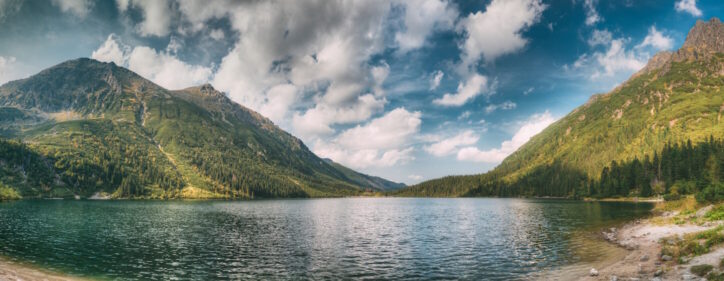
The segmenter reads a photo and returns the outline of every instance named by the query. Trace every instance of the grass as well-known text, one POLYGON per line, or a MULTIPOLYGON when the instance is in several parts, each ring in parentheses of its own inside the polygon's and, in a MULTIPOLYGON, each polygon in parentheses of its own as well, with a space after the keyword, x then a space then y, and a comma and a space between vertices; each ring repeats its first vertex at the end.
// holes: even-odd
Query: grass
POLYGON ((14 189, 1 183, 0 184, 0 201, 5 200, 14 200, 21 199, 21 197, 19 193, 14 189))
POLYGON ((702 255, 710 252, 712 248, 721 244, 724 243, 724 235, 721 230, 724 230, 724 226, 719 226, 712 229, 690 234, 684 235, 682 239, 678 240, 672 244, 668 243, 663 243, 662 251, 662 255, 668 255, 673 257, 681 262, 683 257, 689 257, 702 255))
POLYGON ((703 264, 701 265, 696 265, 691 267, 691 272, 698 276, 703 277, 713 269, 713 265, 703 264))

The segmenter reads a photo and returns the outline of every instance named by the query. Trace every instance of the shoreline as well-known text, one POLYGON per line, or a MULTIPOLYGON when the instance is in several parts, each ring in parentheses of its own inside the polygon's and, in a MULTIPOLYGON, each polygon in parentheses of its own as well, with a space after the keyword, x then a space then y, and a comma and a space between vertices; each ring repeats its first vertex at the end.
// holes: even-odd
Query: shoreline
POLYGON ((4 280, 31 281, 35 280, 52 281, 83 281, 88 280, 83 278, 75 277, 61 273, 55 272, 39 267, 18 262, 12 261, 4 257, 0 256, 0 280, 4 280))
POLYGON ((701 232, 716 229, 724 225, 724 221, 700 221, 713 206, 709 206, 698 208, 695 213, 690 211, 670 211, 654 210, 651 217, 628 222, 617 228, 604 229, 599 238, 614 246, 619 247, 627 251, 623 258, 609 258, 608 265, 597 268, 590 268, 584 274, 570 277, 577 280, 702 280, 702 277, 696 276, 690 270, 692 266, 709 264, 713 266, 715 272, 719 272, 720 262, 724 257, 724 248, 720 245, 714 245, 711 250, 703 254, 683 257, 685 261, 677 260, 673 257, 664 255, 662 251, 665 246, 669 246, 701 232))

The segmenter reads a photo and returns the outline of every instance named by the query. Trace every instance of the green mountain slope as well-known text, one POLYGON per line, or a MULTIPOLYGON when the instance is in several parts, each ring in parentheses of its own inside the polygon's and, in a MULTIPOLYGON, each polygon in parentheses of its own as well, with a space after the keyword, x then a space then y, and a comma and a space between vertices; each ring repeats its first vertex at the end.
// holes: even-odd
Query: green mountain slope
POLYGON ((121 67, 88 59, 77 59, 57 65, 26 79, 10 82, 0 87, 0 134, 6 137, 19 139, 23 142, 2 140, 0 148, 7 152, 0 155, 0 182, 15 188, 25 197, 40 196, 63 197, 75 196, 88 197, 95 194, 107 194, 119 198, 240 198, 338 196, 357 194, 367 189, 381 190, 396 184, 381 179, 373 184, 358 180, 368 177, 337 165, 333 165, 316 156, 298 139, 287 133, 259 114, 235 103, 208 85, 176 91, 169 91, 121 67))
POLYGON ((412 196, 464 196, 487 195, 516 196, 572 196, 576 189, 600 178, 602 170, 614 161, 625 162, 641 159, 662 151, 668 143, 705 142, 711 136, 718 138, 724 137, 724 126, 722 118, 724 106, 724 25, 717 18, 707 22, 699 21, 691 30, 682 48, 674 52, 662 52, 653 57, 645 68, 634 75, 626 82, 607 94, 595 95, 586 103, 553 124, 530 140, 493 170, 482 175, 448 177, 425 182, 400 191, 396 194, 412 196))

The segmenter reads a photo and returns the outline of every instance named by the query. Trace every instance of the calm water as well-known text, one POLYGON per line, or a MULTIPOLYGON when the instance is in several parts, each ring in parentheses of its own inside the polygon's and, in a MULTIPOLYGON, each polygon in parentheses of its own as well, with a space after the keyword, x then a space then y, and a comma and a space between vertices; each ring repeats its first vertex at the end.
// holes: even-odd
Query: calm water
POLYGON ((596 259, 612 247, 602 243, 588 243, 602 227, 648 214, 652 205, 513 199, 440 199, 350 198, 343 199, 245 201, 241 202, 211 201, 193 202, 119 201, 115 202, 42 200, 0 203, 0 256, 74 275, 100 279, 146 280, 309 279, 477 279, 500 280, 533 278, 534 274, 596 259))

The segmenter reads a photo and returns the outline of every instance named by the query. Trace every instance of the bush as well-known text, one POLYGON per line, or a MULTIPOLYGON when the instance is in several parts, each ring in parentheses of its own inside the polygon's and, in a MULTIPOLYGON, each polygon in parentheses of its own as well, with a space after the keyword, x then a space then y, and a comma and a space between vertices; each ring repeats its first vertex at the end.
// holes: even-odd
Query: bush
POLYGON ((713 269, 713 266, 708 264, 703 264, 701 265, 696 265, 691 267, 691 272, 696 275, 702 277, 704 276, 708 273, 713 269))
POLYGON ((724 183, 713 183, 705 188, 695 196, 698 202, 709 202, 713 203, 718 202, 724 200, 724 183))
POLYGON ((21 198, 21 197, 16 190, 12 188, 1 183, 0 184, 0 200, 16 200, 21 198))
POLYGON ((681 196, 677 193, 673 193, 671 194, 667 194, 663 196, 663 199, 666 201, 675 201, 681 199, 681 196))

